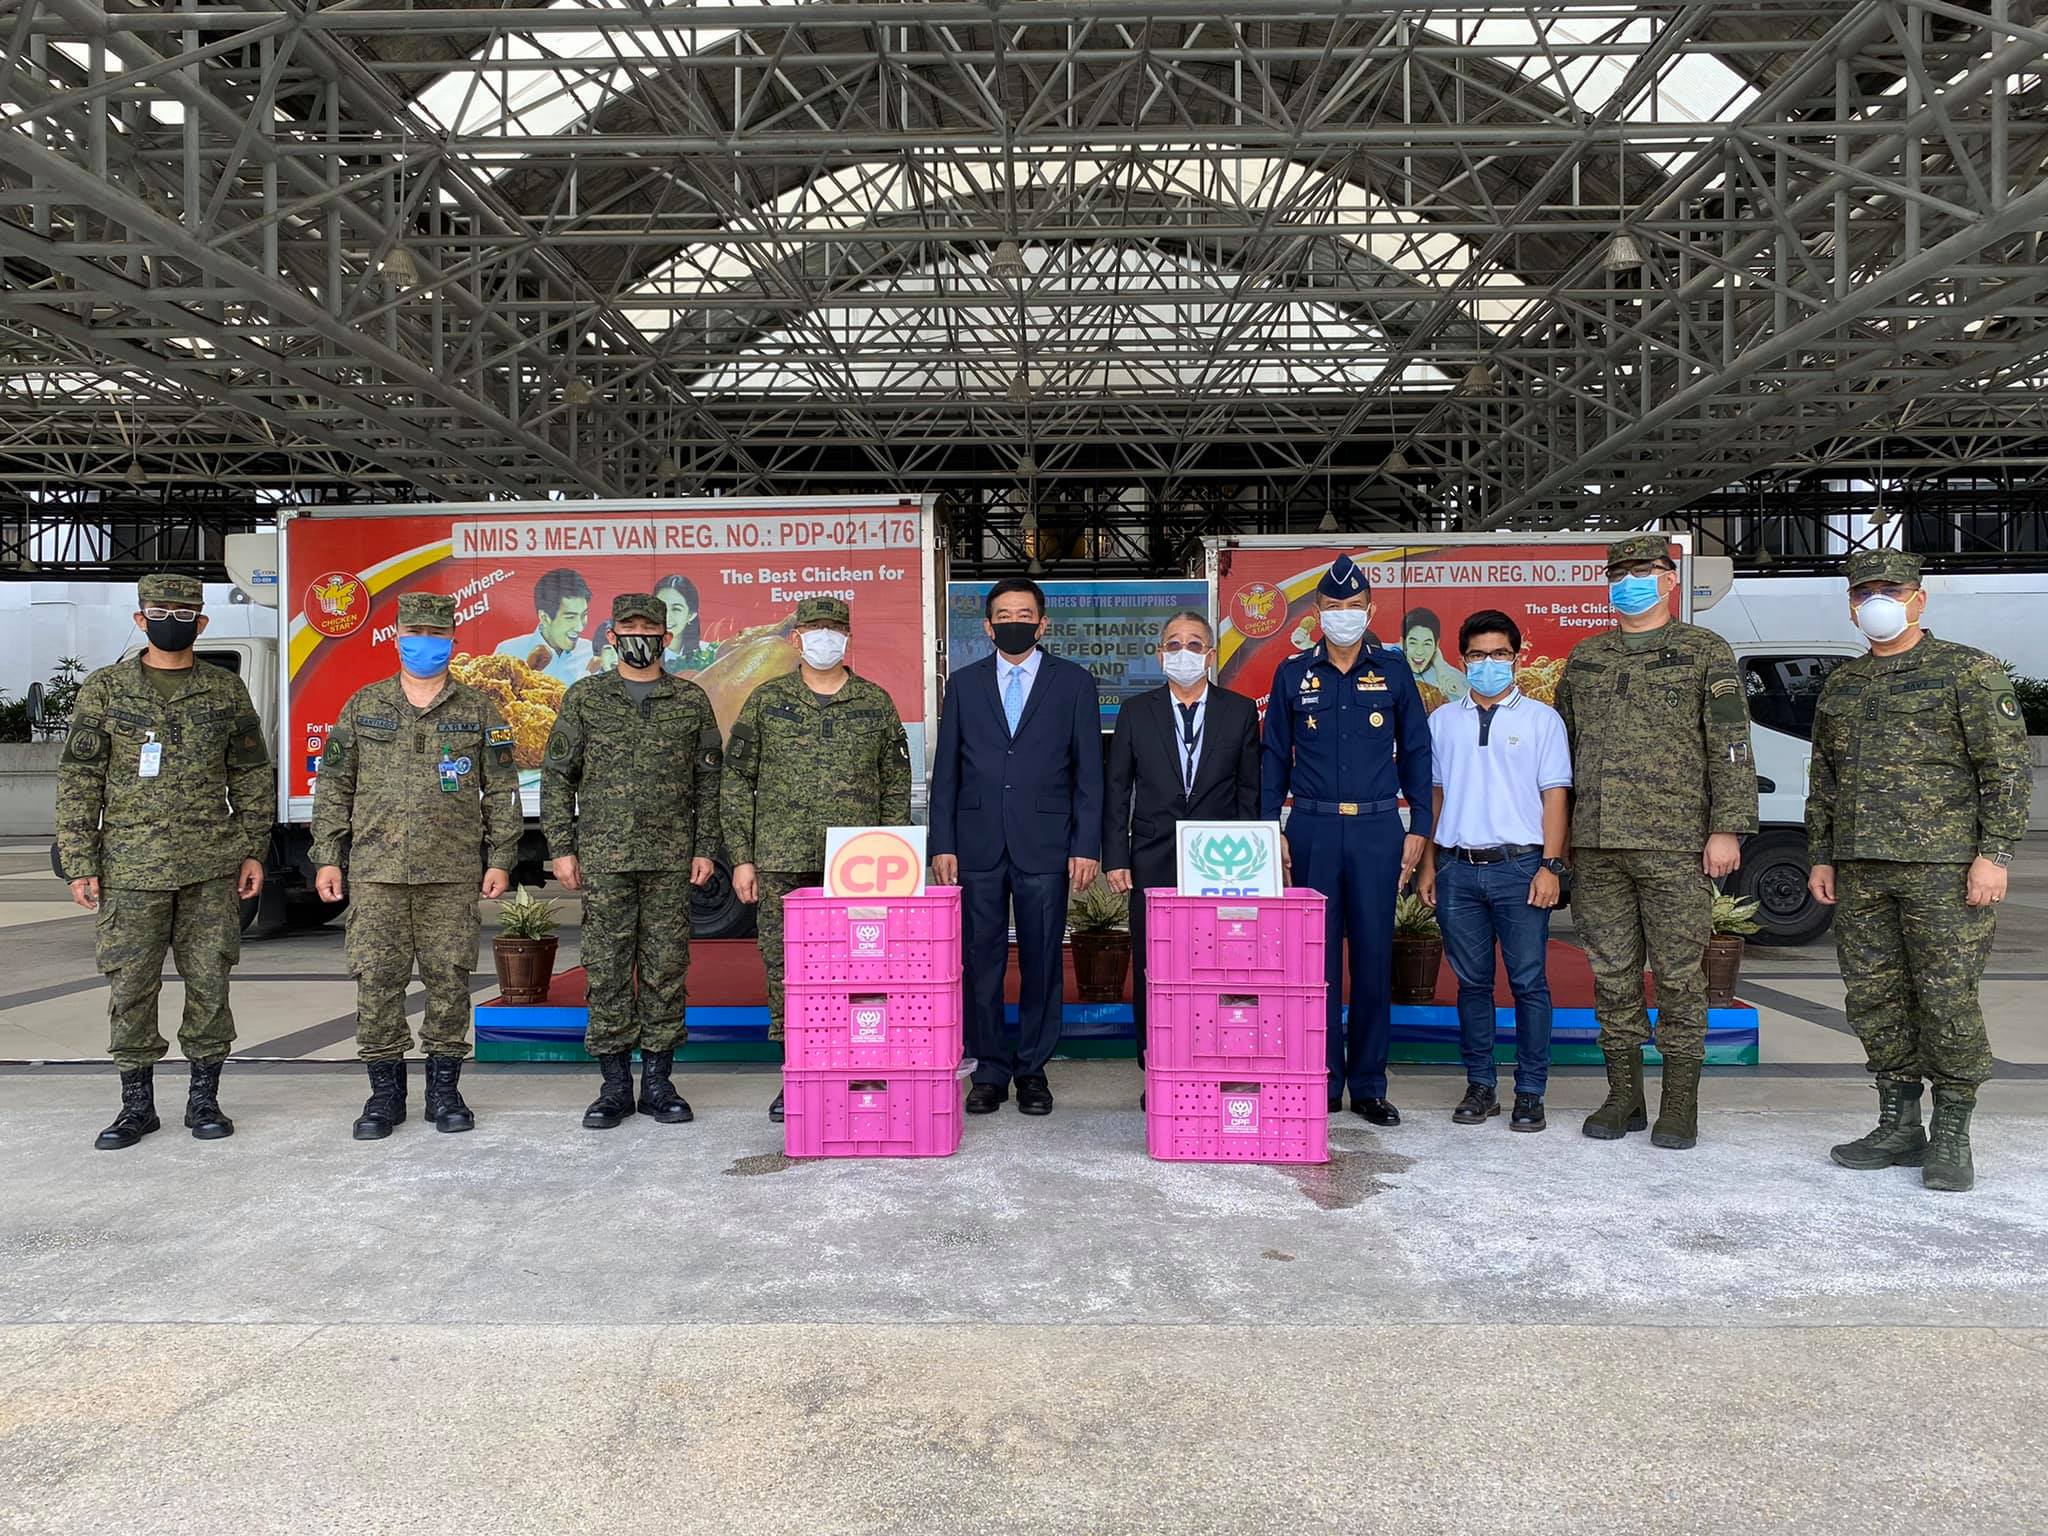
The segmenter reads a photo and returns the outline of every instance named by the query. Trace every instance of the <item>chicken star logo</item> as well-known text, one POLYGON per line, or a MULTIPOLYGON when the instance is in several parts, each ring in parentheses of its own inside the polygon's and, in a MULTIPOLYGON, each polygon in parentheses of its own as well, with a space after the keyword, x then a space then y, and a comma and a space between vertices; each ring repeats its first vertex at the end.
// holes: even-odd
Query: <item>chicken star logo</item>
POLYGON ((1248 584, 1238 592, 1234 600, 1238 630, 1248 638, 1259 639, 1270 636, 1282 627, 1286 619, 1287 607, 1281 590, 1269 583, 1255 581, 1248 584))
POLYGON ((329 638, 345 637, 360 628, 367 619, 369 606, 367 591, 359 576, 343 571, 329 571, 315 578, 306 589, 304 609, 307 624, 318 633, 329 638))

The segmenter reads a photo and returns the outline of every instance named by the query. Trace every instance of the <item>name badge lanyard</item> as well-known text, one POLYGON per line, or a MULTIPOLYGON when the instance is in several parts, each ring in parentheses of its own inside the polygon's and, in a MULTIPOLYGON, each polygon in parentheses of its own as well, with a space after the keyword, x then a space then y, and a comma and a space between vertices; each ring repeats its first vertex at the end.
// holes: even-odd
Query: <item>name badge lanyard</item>
POLYGON ((1197 714, 1182 713, 1184 749, 1183 782, 1184 795, 1191 796, 1199 747, 1206 724, 1206 714, 1198 710, 1197 714))

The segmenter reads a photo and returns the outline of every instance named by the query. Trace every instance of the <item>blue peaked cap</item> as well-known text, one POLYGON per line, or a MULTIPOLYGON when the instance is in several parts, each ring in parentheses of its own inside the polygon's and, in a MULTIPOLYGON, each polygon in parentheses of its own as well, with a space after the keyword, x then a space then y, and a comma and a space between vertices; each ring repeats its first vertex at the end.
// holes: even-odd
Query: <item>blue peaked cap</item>
POLYGON ((1337 599, 1347 598, 1367 590, 1368 584, 1364 571, 1346 554, 1341 554, 1331 565, 1318 583, 1317 593, 1337 599))

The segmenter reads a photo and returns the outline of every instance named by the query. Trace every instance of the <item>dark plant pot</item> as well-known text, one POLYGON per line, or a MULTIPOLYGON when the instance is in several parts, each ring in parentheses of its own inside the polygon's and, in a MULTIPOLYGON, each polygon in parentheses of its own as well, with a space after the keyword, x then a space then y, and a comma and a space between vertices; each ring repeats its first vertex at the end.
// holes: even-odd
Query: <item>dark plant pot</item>
POLYGON ((1079 1001, 1110 1003, 1122 1001, 1131 957, 1131 940, 1127 930, 1073 932, 1070 940, 1074 963, 1079 1001))
POLYGON ((493 943, 494 960, 503 1004, 534 1005, 546 1002, 551 983, 558 946, 558 937, 549 936, 540 939, 494 938, 493 943))
POLYGON ((1728 1007, 1734 1004, 1745 946, 1744 937, 1737 935, 1717 935, 1709 939, 1703 956, 1706 979, 1707 1000, 1710 1007, 1728 1007))
POLYGON ((1396 1004, 1427 1005, 1434 1003, 1437 978, 1443 951, 1443 943, 1440 937, 1397 935, 1394 940, 1392 958, 1391 1001, 1396 1004))

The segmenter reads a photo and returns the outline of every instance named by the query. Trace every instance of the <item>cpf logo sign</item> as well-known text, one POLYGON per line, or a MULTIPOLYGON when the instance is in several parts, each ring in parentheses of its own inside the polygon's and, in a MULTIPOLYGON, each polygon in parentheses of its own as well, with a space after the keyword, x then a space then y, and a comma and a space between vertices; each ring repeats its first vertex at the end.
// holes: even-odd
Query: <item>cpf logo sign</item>
POLYGON ((885 828, 837 828, 827 831, 826 894, 837 898, 868 899, 922 895, 925 884, 925 829, 921 827, 889 827, 885 828))
POLYGON ((1178 828, 1178 890, 1182 895, 1264 897, 1281 895, 1278 822, 1182 822, 1178 828))

